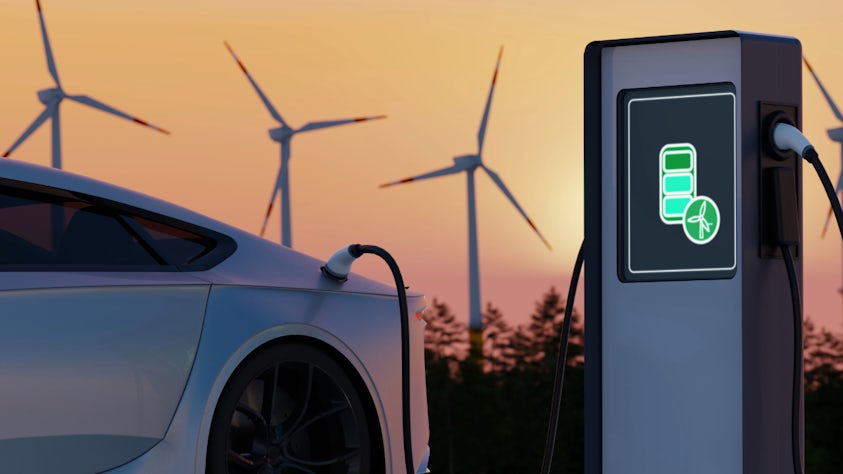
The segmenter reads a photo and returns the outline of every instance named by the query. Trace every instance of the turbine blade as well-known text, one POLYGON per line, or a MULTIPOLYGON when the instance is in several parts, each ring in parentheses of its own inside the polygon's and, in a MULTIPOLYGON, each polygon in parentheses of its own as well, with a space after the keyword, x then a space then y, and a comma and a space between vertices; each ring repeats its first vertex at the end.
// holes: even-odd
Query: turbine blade
POLYGON ((448 167, 422 174, 396 181, 386 183, 379 186, 381 188, 389 187, 390 186, 409 183, 415 181, 419 181, 436 177, 454 174, 465 171, 466 167, 462 166, 454 165, 449 167, 448 167))
POLYGON ((126 119, 168 135, 171 133, 163 128, 158 127, 138 118, 125 113, 111 107, 88 96, 82 95, 69 95, 67 98, 77 102, 97 109, 126 119))
POLYGON ((822 83, 812 67, 805 57, 803 55, 803 60, 809 71, 820 89, 822 93, 837 119, 843 122, 843 116, 828 92, 822 83))
MULTIPOLYGON (((823 227, 821 234, 821 238, 824 238, 826 234, 829 225, 833 210, 830 205, 823 227)), ((840 175, 839 175, 835 190, 835 196, 836 198, 841 195, 841 191, 843 191, 843 172, 842 170, 840 175)))
POLYGON ((265 216, 260 232, 260 237, 264 236, 268 222, 273 206, 276 197, 280 190, 279 188, 280 184, 280 169, 279 174, 276 180, 275 186, 274 186, 265 215, 265 216))
POLYGON ((478 155, 481 155, 484 143, 485 136, 490 109, 497 78, 501 59, 503 50, 503 46, 501 46, 499 52, 487 100, 478 133, 478 155))
POLYGON ((308 123, 295 132, 302 132, 338 126, 353 123, 387 118, 386 115, 378 115, 380 116, 360 117, 349 119, 345 119, 329 121, 321 121, 308 123))
POLYGON ((287 127, 287 124, 257 84, 244 65, 230 46, 227 41, 223 41, 226 47, 245 75, 270 113, 272 117, 282 125, 287 127))
POLYGON ((832 214, 833 211, 831 206, 829 206, 829 208, 823 227, 821 234, 821 238, 824 238, 826 234, 830 221, 832 214))
POLYGON ((47 61, 48 69, 57 86, 61 89, 61 85, 57 71, 52 50, 48 36, 40 3, 40 0, 36 0, 36 3, 42 35, 47 61))
POLYGON ((46 107, 25 131, 12 145, 2 156, 7 157, 39 127, 43 124, 50 115, 54 107, 46 107))
MULTIPOLYGON (((823 227, 821 234, 821 238, 824 238, 826 234, 829 225, 833 210, 830 205, 823 227)), ((835 189, 835 193, 836 197, 841 196, 841 192, 843 191, 843 171, 840 172, 842 173, 838 176, 838 180, 835 189)))
POLYGON ((482 167, 490 177, 497 185, 522 216, 526 220, 528 224, 539 237, 547 247, 550 250, 552 250, 551 246, 518 203, 497 174, 485 166, 482 167))

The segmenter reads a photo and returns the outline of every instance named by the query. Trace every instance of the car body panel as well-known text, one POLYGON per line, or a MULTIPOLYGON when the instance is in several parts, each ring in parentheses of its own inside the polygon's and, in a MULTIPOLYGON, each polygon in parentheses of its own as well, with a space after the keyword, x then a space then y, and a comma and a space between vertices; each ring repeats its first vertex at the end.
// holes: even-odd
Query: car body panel
MULTIPOLYGON (((423 460, 424 468, 421 472, 425 472, 429 455, 429 435, 427 393, 425 370, 424 345, 424 329, 427 323, 422 317, 424 306, 419 305, 414 308, 410 306, 411 329, 410 336, 410 364, 411 368, 410 385, 411 423, 411 438, 413 442, 413 458, 414 466, 419 467, 423 460)), ((423 296, 418 299, 423 302, 423 296)))
MULTIPOLYGON (((0 407, 0 454, 4 468, 18 473, 45 472, 44 462, 57 462, 60 471, 97 472, 118 466, 143 453, 164 436, 187 381, 198 344, 209 288, 184 275, 168 274, 169 281, 160 281, 154 285, 101 286, 19 289, 6 280, 0 288, 0 381, 0 407), (42 453, 67 451, 64 456, 32 464, 42 453)), ((34 273, 25 273, 17 280, 20 287, 36 286, 34 273)))

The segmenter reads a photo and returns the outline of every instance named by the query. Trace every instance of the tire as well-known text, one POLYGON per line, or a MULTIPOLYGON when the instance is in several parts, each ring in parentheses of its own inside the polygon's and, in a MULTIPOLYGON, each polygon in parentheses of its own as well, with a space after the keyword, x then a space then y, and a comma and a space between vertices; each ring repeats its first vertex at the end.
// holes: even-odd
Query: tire
POLYGON ((373 448, 365 406, 345 370, 325 351, 300 342, 276 344, 258 351, 243 362, 228 381, 218 402, 212 421, 208 443, 206 473, 211 474, 369 474, 373 459, 373 448))

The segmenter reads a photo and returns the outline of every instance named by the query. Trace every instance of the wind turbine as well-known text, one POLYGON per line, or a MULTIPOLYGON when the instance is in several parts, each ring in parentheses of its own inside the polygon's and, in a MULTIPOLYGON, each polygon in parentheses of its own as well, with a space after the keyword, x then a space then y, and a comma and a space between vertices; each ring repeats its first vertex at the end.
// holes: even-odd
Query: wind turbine
POLYGON ((551 247, 505 185, 499 176, 482 162, 482 153, 491 104, 499 69, 503 48, 501 46, 499 53, 487 100, 478 132, 478 150, 476 154, 463 155, 453 158, 454 165, 397 181, 381 184, 381 188, 464 172, 466 172, 468 201, 469 297, 469 321, 470 345, 472 356, 479 360, 482 356, 482 320, 480 299, 478 252, 476 218, 475 188, 474 173, 476 169, 481 168, 488 175, 549 249, 551 247))
MULTIPOLYGON (((814 79, 836 118, 843 123, 843 115, 820 80, 818 76, 806 58, 803 55, 803 61, 814 79)), ((840 196, 843 191, 843 127, 827 129, 827 134, 832 141, 838 142, 841 146, 841 171, 835 189, 837 195, 840 196)), ((821 237, 824 238, 832 215, 832 210, 830 206, 822 231, 821 237)), ((843 286, 838 290, 843 296, 843 286)), ((843 261, 840 268, 843 269, 843 261)), ((840 256, 843 258, 843 254, 840 256)))
POLYGON ((269 218, 276 197, 280 192, 281 210, 281 242, 283 246, 292 247, 289 175, 290 143, 294 135, 300 132, 304 132, 359 122, 387 118, 384 115, 327 121, 310 122, 298 129, 291 128, 281 116, 257 84, 228 43, 224 42, 226 47, 245 75, 272 116, 281 126, 269 130, 270 139, 279 143, 281 148, 281 162, 280 167, 261 229, 260 236, 264 235, 269 218))
POLYGON ((7 157, 23 142, 49 118, 52 126, 52 167, 60 169, 62 165, 59 105, 65 98, 126 119, 169 135, 168 131, 106 105, 86 95, 68 95, 63 89, 59 79, 39 0, 35 0, 46 54, 48 70, 55 83, 55 87, 38 91, 37 95, 40 101, 45 105, 45 109, 2 156, 7 157))
MULTIPOLYGON (((843 113, 840 111, 808 61, 803 56, 803 61, 817 84, 821 92, 828 103, 832 111, 837 119, 843 122, 843 113)), ((838 178, 837 184, 835 189, 838 196, 843 190, 843 127, 839 127, 827 130, 827 133, 830 139, 841 144, 841 173, 838 178)), ((822 231, 822 237, 825 236, 832 214, 832 210, 830 206, 822 231)))

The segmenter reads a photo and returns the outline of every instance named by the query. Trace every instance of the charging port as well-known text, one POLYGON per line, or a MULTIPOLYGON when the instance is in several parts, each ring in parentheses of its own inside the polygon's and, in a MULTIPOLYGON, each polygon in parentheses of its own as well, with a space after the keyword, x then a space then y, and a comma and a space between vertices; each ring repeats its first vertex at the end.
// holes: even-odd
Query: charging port
MULTIPOLYGON (((797 106, 761 102, 759 113, 760 124, 759 153, 759 175, 761 179, 760 194, 760 258, 782 258, 780 246, 783 232, 789 236, 799 235, 799 222, 790 222, 781 215, 783 199, 786 203, 785 209, 795 204, 798 208, 799 202, 798 183, 801 182, 801 169, 799 157, 794 152, 778 150, 773 141, 772 132, 777 123, 786 123, 799 128, 797 106), (788 196, 781 196, 784 189, 788 196)), ((800 249, 797 244, 794 249, 794 255, 798 257, 800 249)))

